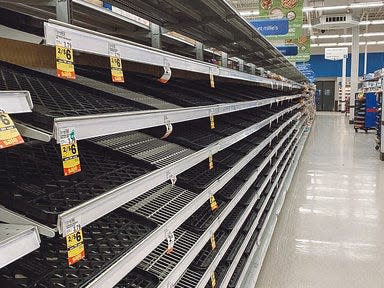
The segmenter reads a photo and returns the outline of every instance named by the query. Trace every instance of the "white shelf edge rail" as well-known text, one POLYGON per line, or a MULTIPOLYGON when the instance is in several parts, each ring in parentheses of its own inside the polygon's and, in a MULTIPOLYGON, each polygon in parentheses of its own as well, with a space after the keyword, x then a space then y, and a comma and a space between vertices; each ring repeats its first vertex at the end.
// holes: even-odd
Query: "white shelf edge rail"
POLYGON ((18 90, 12 91, 8 91, 0 90, 0 110, 1 110, 9 114, 13 114, 22 113, 32 112, 33 104, 31 96, 29 91, 16 91, 18 90))
POLYGON ((285 87, 290 89, 303 87, 297 83, 291 84, 250 74, 204 62, 140 44, 94 31, 58 21, 50 19, 49 22, 44 23, 45 40, 47 45, 56 46, 56 36, 58 32, 64 33, 67 38, 71 39, 71 44, 73 49, 79 51, 109 57, 109 45, 113 43, 120 53, 121 59, 134 62, 158 66, 162 67, 169 66, 170 68, 210 75, 252 82, 268 85, 274 88, 280 89, 285 87))
MULTIPOLYGON (((272 237, 274 229, 278 219, 276 216, 275 219, 270 219, 271 223, 267 223, 267 229, 266 233, 259 242, 255 244, 247 260, 243 270, 237 282, 236 287, 240 287, 244 288, 249 287, 254 287, 256 284, 258 276, 272 237)), ((289 169, 289 174, 282 186, 284 187, 279 198, 278 203, 275 208, 275 213, 277 217, 280 212, 282 206, 284 202, 285 196, 290 187, 293 178, 297 167, 309 133, 303 132, 307 134, 302 137, 301 142, 298 146, 294 160, 291 164, 291 166, 289 169)))
POLYGON ((175 230, 187 219, 205 203, 209 200, 210 195, 214 194, 227 184, 232 178, 235 175, 262 150, 273 139, 290 123, 295 119, 292 117, 277 130, 261 143, 252 151, 240 160, 236 164, 232 169, 227 172, 219 179, 213 183, 196 197, 190 204, 186 206, 161 226, 140 242, 136 247, 129 251, 104 272, 94 279, 89 285, 89 287, 105 287, 116 284, 145 258, 149 254, 166 239, 166 232, 175 230))
POLYGON ((24 225, 4 224, 0 224, 0 269, 20 258, 26 255, 40 247, 40 239, 39 234, 35 226, 24 225))
MULTIPOLYGON (((257 179, 258 175, 270 160, 288 137, 294 131, 295 127, 293 127, 279 143, 266 159, 265 159, 261 165, 244 185, 243 187, 225 208, 205 232, 201 235, 199 239, 190 250, 164 280, 160 283, 159 287, 168 287, 174 285, 180 278, 184 272, 190 265, 201 250, 209 240, 211 236, 219 227, 232 210, 240 201, 242 197, 246 194, 248 189, 252 186, 253 182, 257 179)), ((274 165, 271 169, 263 183, 258 190, 257 195, 251 202, 238 220, 231 233, 225 241, 230 244, 237 234, 237 232, 243 224, 263 190, 267 185, 281 161, 282 156, 274 165)), ((221 248, 216 256, 222 254, 221 248)))
MULTIPOLYGON (((208 282, 211 275, 216 269, 217 266, 237 235, 237 232, 240 228, 248 215, 259 198, 263 190, 266 186, 268 182, 264 182, 262 186, 259 189, 257 195, 248 206, 243 215, 241 219, 244 221, 238 222, 232 232, 227 238, 221 247, 219 252, 218 252, 208 268, 198 283, 197 287, 205 287, 206 283, 208 282)), ((275 171, 277 167, 280 163, 283 157, 291 146, 295 138, 293 138, 284 150, 278 160, 275 164, 271 171, 275 171)), ((258 220, 261 216, 263 210, 267 203, 266 201, 261 208, 255 221, 258 222, 258 220)), ((270 191, 268 195, 273 191, 274 187, 271 187, 270 191)), ((276 178, 275 182, 279 180, 276 178)), ((297 127, 301 125, 295 126, 297 127)))
MULTIPOLYGON (((153 188, 169 180, 175 176, 185 171, 218 152, 241 140, 257 131, 266 125, 281 117, 281 116, 302 106, 304 104, 296 104, 262 121, 232 135, 224 138, 212 144, 207 147, 173 163, 144 175, 122 185, 83 203, 68 210, 58 215, 57 227, 60 234, 66 235, 66 229, 73 226, 73 222, 83 227, 114 210, 153 188)), ((295 115, 297 116, 300 112, 295 115)))
POLYGON ((56 229, 51 228, 35 221, 4 207, 4 206, 0 205, 0 221, 11 224, 26 225, 30 225, 34 226, 38 229, 39 233, 40 234, 49 237, 54 237, 56 233, 56 229))
POLYGON ((75 130, 77 140, 87 139, 95 137, 136 130, 187 121, 218 115, 230 113, 247 109, 259 107, 296 99, 303 96, 300 94, 289 96, 283 96, 260 100, 249 101, 203 106, 188 108, 128 112, 70 117, 55 118, 54 123, 53 136, 59 144, 60 138, 60 131, 67 128, 75 130))
MULTIPOLYGON (((257 218, 252 225, 243 242, 239 250, 231 264, 226 274, 221 283, 223 287, 227 286, 245 250, 251 238, 254 231, 255 231, 261 216, 267 204, 271 197, 273 191, 277 185, 276 181, 271 188, 271 190, 264 202, 262 207, 258 214, 257 218)), ((265 230, 267 224, 273 212, 275 206, 276 200, 279 196, 283 186, 280 187, 273 202, 272 206, 259 233, 257 241, 259 241, 265 230)), ((278 178, 280 178, 284 172, 284 169, 288 163, 288 161, 293 151, 290 151, 288 157, 279 173, 278 178)), ((288 174, 286 173, 283 179, 284 183, 288 174)), ((301 135, 296 142, 293 146, 295 146, 300 139, 301 135)))

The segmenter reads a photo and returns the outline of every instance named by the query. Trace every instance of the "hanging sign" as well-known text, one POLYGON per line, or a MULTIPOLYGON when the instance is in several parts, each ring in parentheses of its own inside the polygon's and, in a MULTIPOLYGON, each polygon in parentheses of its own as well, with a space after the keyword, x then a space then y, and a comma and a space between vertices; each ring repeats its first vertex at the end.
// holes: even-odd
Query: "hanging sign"
POLYGON ((304 0, 260 0, 259 5, 260 17, 264 19, 281 20, 287 19, 289 24, 288 33, 278 35, 274 34, 267 35, 266 38, 281 39, 295 39, 299 38, 303 31, 302 27, 303 23, 303 6, 304 0))
POLYGON ((348 57, 348 47, 337 47, 335 48, 325 48, 325 59, 334 61, 341 60, 348 57))
POLYGON ((264 36, 279 35, 284 35, 288 33, 289 22, 286 18, 284 19, 262 19, 254 20, 250 21, 250 23, 260 34, 264 36))
POLYGON ((24 143, 24 140, 15 126, 14 123, 8 114, 4 112, 0 112, 0 149, 1 149, 13 146, 24 143))
POLYGON ((61 78, 75 79, 75 75, 72 45, 71 39, 67 36, 64 31, 57 31, 56 36, 56 60, 57 76, 61 78))
POLYGON ((122 66, 122 62, 119 50, 118 49, 115 44, 109 44, 109 48, 110 62, 111 71, 112 81, 116 83, 124 83, 124 75, 122 66))
POLYGON ((290 39, 286 40, 286 44, 290 45, 294 45, 298 47, 298 51, 297 55, 290 56, 286 56, 287 59, 291 62, 307 62, 310 60, 311 52, 311 45, 310 47, 311 42, 310 37, 306 35, 301 35, 301 36, 295 39, 290 39))
POLYGON ((278 49, 284 56, 294 56, 298 54, 298 47, 295 45, 279 45, 275 47, 278 49))

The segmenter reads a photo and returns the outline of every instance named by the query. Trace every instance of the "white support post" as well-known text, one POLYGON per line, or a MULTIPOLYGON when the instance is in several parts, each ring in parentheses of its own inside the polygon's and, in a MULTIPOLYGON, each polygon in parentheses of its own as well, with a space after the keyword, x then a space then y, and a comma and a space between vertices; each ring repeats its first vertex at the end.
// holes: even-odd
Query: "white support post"
POLYGON ((351 90, 350 103, 350 107, 349 124, 353 124, 354 120, 355 104, 355 93, 357 93, 358 87, 358 82, 359 60, 359 28, 360 27, 356 26, 352 28, 352 36, 353 34, 352 43, 352 53, 351 74, 351 90))
POLYGON ((345 56, 342 61, 342 87, 341 112, 344 113, 346 109, 346 74, 346 69, 347 59, 345 56))
POLYGON ((365 46, 364 61, 364 77, 367 73, 367 69, 368 53, 368 46, 366 42, 365 46))

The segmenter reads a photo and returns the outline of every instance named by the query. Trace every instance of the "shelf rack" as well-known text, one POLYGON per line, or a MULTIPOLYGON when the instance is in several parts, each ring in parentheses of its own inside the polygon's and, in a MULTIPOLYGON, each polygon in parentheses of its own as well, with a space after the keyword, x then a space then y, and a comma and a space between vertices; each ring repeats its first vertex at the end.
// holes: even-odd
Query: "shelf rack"
MULTIPOLYGON (((256 196, 255 196, 247 207, 243 214, 239 219, 230 234, 222 245, 219 251, 216 256, 211 263, 211 265, 207 268, 205 273, 201 276, 200 280, 196 287, 205 287, 206 283, 215 269, 218 264, 239 232, 241 227, 244 223, 251 211, 254 205, 260 196, 261 192, 265 189, 275 171, 282 160, 283 157, 292 143, 292 140, 286 148, 282 153, 279 159, 276 161, 275 165, 271 168, 270 172, 259 189, 256 196)), ((255 220, 253 226, 257 226, 257 222, 261 214, 259 211, 259 215, 255 220)), ((276 153, 277 149, 281 147, 277 147, 270 153, 272 154, 276 153)), ((249 237, 244 240, 245 244, 247 240, 251 236, 251 232, 248 233, 249 237)), ((178 280, 181 276, 179 273, 174 279, 178 280)), ((265 206, 264 204, 260 211, 262 211, 267 203, 265 200, 265 206)), ((280 142, 280 146, 281 144, 287 139, 284 139, 280 142)), ((273 186, 270 188, 271 194, 274 187, 273 186)), ((267 163, 268 163, 270 159, 266 157, 267 163)), ((291 129, 287 135, 291 132, 295 129, 291 129)), ((209 240, 209 236, 205 241, 205 243, 209 240)), ((257 176, 255 175, 252 180, 254 180, 257 176)), ((160 287, 167 287, 164 283, 164 285, 160 287)), ((196 256, 198 251, 193 255, 196 256)), ((223 283, 222 286, 226 287, 223 283)), ((185 264, 190 264, 189 262, 185 264)), ((187 268, 189 265, 186 265, 187 268)), ((265 165, 265 163, 261 165, 265 165)))
POLYGON ((262 84, 279 89, 298 89, 302 86, 297 83, 292 84, 280 81, 273 80, 231 69, 196 60, 165 51, 118 38, 69 24, 50 19, 49 22, 44 22, 45 41, 46 45, 52 46, 56 46, 56 36, 58 32, 64 33, 71 41, 72 48, 77 51, 84 52, 109 57, 109 45, 114 44, 119 51, 122 59, 129 61, 163 67, 167 66, 173 69, 182 70, 220 77, 240 80, 262 84))
POLYGON ((53 137, 59 142, 61 130, 69 128, 74 129, 78 140, 86 139, 123 132, 131 131, 158 126, 188 121, 213 116, 220 115, 253 108, 270 105, 284 101, 288 101, 300 98, 301 94, 276 97, 259 100, 203 106, 190 108, 185 108, 131 112, 96 115, 59 118, 54 119, 53 137))
MULTIPOLYGON (((232 178, 236 174, 279 134, 286 126, 297 118, 300 114, 296 114, 279 127, 279 128, 252 151, 239 161, 235 166, 202 192, 188 204, 170 218, 133 249, 123 256, 108 269, 93 281, 89 286, 96 287, 103 287, 108 284, 113 283, 113 285, 123 278, 125 274, 126 274, 137 265, 153 250, 164 240, 167 231, 174 231, 198 209, 209 200, 210 195, 214 194, 227 184, 232 178)), ((241 197, 241 193, 245 194, 247 186, 246 186, 239 192, 234 201, 238 201, 241 197)), ((226 206, 226 213, 228 214, 234 206, 234 204, 226 206)), ((205 244, 204 240, 199 240, 199 243, 203 245, 205 244)), ((217 222, 211 227, 215 227, 221 222, 217 222)), ((264 164, 268 163, 269 159, 267 159, 264 164)), ((248 187, 252 184, 249 180, 248 187)), ((191 262, 194 259, 189 256, 191 262)), ((196 249, 195 251, 200 251, 196 249)), ((209 233, 208 240, 210 235, 209 233)))
POLYGON ((83 227, 144 193, 149 190, 169 180, 173 177, 183 172, 218 152, 245 138, 258 130, 262 127, 276 120, 286 113, 298 108, 303 104, 296 104, 289 108, 243 130, 216 142, 184 158, 157 170, 148 173, 95 198, 85 202, 78 206, 59 214, 57 226, 59 233, 65 235, 65 228, 69 223, 73 223, 74 220, 83 227))
POLYGON ((221 0, 215 0, 205 1, 201 0, 193 1, 178 1, 170 0, 164 5, 161 3, 152 3, 149 5, 143 1, 127 1, 113 0, 109 2, 115 6, 128 11, 170 30, 175 31, 190 37, 207 45, 210 45, 225 52, 241 58, 245 61, 250 62, 290 79, 297 81, 306 81, 306 78, 272 45, 261 35, 225 1, 221 0), (254 48, 255 46, 261 47, 257 52, 254 48), (203 15, 200 11, 204 11, 203 15))
MULTIPOLYGON (((32 131, 26 122, 17 124, 26 126, 26 131, 50 142, 51 137, 57 140, 60 130, 68 128, 75 129, 78 140, 89 139, 91 143, 95 137, 194 120, 218 115, 227 114, 227 122, 235 112, 263 106, 268 113, 261 119, 254 119, 252 124, 227 130, 225 135, 204 148, 200 149, 185 148, 185 153, 174 161, 165 161, 155 167, 156 169, 110 190, 59 214, 55 227, 48 227, 31 220, 4 207, 0 207, 0 220, 31 225, 38 237, 37 231, 46 236, 59 238, 59 234, 66 235, 66 229, 75 222, 86 230, 92 228, 101 217, 111 217, 119 207, 155 223, 152 230, 148 229, 147 234, 113 261, 103 263, 103 268, 98 271, 92 271, 96 276, 85 285, 89 287, 126 287, 130 277, 142 269, 145 261, 152 259, 159 261, 163 260, 165 238, 168 232, 173 232, 177 238, 176 245, 185 243, 185 247, 176 247, 178 260, 173 259, 172 268, 167 275, 162 275, 156 286, 165 287, 176 284, 212 235, 238 206, 241 200, 266 167, 272 166, 270 172, 266 175, 257 191, 257 196, 247 199, 249 206, 241 209, 233 230, 228 235, 210 267, 200 280, 202 285, 206 284, 206 279, 222 258, 235 238, 235 233, 245 222, 262 191, 268 188, 271 194, 283 176, 284 167, 289 164, 297 138, 306 119, 306 92, 291 92, 303 88, 301 84, 273 80, 195 60, 75 26, 52 20, 44 24, 46 45, 54 46, 57 31, 63 32, 71 39, 74 50, 109 57, 108 44, 116 44, 124 60, 161 67, 169 66, 174 69, 242 81, 252 89, 252 83, 274 90, 289 91, 291 95, 268 98, 258 100, 193 107, 113 113, 89 116, 54 118, 53 133, 36 129, 32 131), (186 189, 180 174, 206 160, 212 155, 232 149, 234 144, 257 135, 259 130, 268 128, 268 124, 272 132, 265 137, 260 133, 260 139, 255 138, 254 147, 246 152, 240 150, 241 157, 237 160, 222 174, 199 193, 192 189, 186 189), (249 169, 251 163, 259 154, 262 160, 259 167, 251 172, 232 199, 226 200, 206 230, 200 233, 187 229, 184 224, 195 213, 208 202, 211 195, 216 194, 235 177, 239 177, 244 170, 249 169), (278 109, 271 109, 276 105, 293 102, 278 109), (175 185, 166 182, 175 179, 176 175, 180 177, 175 185), (272 142, 275 146, 269 149, 269 155, 265 151, 272 142), (273 186, 268 186, 270 181, 273 186)), ((270 45, 257 32, 249 34, 249 28, 233 10, 229 10, 225 1, 215 0, 209 2, 194 1, 192 5, 216 5, 221 20, 230 15, 225 29, 241 30, 243 39, 232 39, 244 46, 251 43, 252 51, 255 45, 260 45, 260 50, 245 60, 262 59, 261 63, 267 63, 269 69, 282 72, 298 81, 303 81, 302 75, 297 72, 289 62, 273 49, 269 49, 270 45)), ((261 216, 258 215, 250 226, 244 243, 223 280, 228 283, 240 259, 242 252, 261 216)), ((265 225, 259 235, 268 235, 269 231, 265 225)), ((75 5, 82 5, 82 1, 76 0, 75 5)), ((264 222, 270 221, 275 218, 270 216, 264 222)), ((169 139, 169 146, 176 147, 169 139)), ((150 157, 142 159, 150 163, 150 157)), ((236 53, 245 50, 239 47, 236 53)), ((168 1, 174 6, 176 1, 168 1)), ((161 267, 154 263, 153 268, 161 267)), ((266 207, 267 199, 261 209, 266 207)), ((111 151, 111 147, 102 147, 111 151)), ((259 242, 265 240, 259 236, 259 242)), ((91 145, 99 145, 95 141, 91 145)), ((149 276, 153 270, 148 270, 149 276)))
POLYGON ((38 231, 35 226, 27 225, 22 225, 6 224, 0 223, 0 269, 9 264, 40 247, 40 237, 38 231))
POLYGON ((275 226, 282 207, 284 203, 285 196, 288 191, 303 150, 309 134, 309 131, 304 131, 302 136, 297 145, 297 150, 295 153, 293 160, 289 165, 288 172, 281 186, 281 191, 276 198, 277 200, 272 211, 271 217, 265 226, 264 234, 260 236, 257 242, 252 249, 241 274, 236 284, 239 287, 252 287, 256 285, 257 279, 264 259, 270 242, 272 237, 275 226))
MULTIPOLYGON (((225 242, 221 247, 215 258, 212 261, 210 265, 205 271, 199 278, 199 282, 195 283, 196 287, 204 287, 208 281, 211 275, 215 270, 217 266, 235 238, 237 236, 238 232, 260 196, 262 191, 265 189, 273 174, 276 169, 282 160, 284 155, 291 152, 288 153, 289 149, 292 146, 295 139, 299 135, 299 131, 297 130, 287 146, 281 154, 279 158, 276 162, 265 180, 261 186, 258 190, 257 196, 254 197, 232 231, 230 235, 227 238, 225 242)), ((280 143, 270 154, 272 157, 288 137, 295 129, 300 129, 303 124, 303 121, 301 121, 292 128, 280 142, 280 143)), ((262 212, 267 204, 268 200, 265 200, 263 205, 258 213, 258 217, 256 218, 252 227, 257 226, 259 220, 262 212)), ((270 188, 270 193, 267 195, 270 195, 277 184, 279 177, 276 177, 276 181, 274 183, 270 188)), ((261 167, 265 166, 269 161, 269 156, 264 163, 261 167)), ((249 239, 251 235, 252 228, 251 227, 247 239, 249 239)), ((257 177, 257 173, 253 177, 251 184, 257 177)), ((284 163, 285 166, 288 160, 288 156, 284 163)), ((176 280, 182 275, 177 275, 176 280)), ((204 239, 206 243, 209 239, 204 239)), ((244 249, 245 249, 246 245, 244 243, 244 249)), ((230 273, 227 273, 228 277, 230 273)), ((243 242, 246 243, 248 242, 246 241, 243 242)))
MULTIPOLYGON (((278 189, 276 196, 274 200, 271 208, 268 212, 267 216, 261 229, 259 232, 257 240, 260 244, 260 240, 266 230, 267 224, 273 214, 273 209, 276 203, 277 198, 281 194, 282 186, 278 187, 278 182, 276 181, 271 188, 270 192, 267 197, 258 215, 258 219, 254 222, 243 243, 240 248, 234 260, 231 264, 222 282, 222 284, 224 287, 229 284, 229 282, 247 246, 253 234, 257 227, 261 216, 260 212, 264 210, 271 196, 272 191, 276 188, 278 189)), ((283 176, 284 169, 287 165, 288 161, 293 154, 294 150, 292 150, 289 154, 288 158, 283 165, 283 166, 277 177, 278 179, 283 176)), ((296 134, 300 134, 297 141, 295 143, 296 146, 300 139, 302 135, 302 131, 296 134)), ((286 173, 282 179, 283 183, 286 179, 287 175, 286 173)))

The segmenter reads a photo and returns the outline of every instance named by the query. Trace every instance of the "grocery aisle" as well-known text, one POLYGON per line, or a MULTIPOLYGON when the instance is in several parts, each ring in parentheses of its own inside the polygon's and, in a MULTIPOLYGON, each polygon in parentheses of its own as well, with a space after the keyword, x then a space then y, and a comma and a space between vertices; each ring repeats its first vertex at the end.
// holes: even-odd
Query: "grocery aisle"
POLYGON ((324 288, 383 287, 384 279, 384 163, 378 160, 378 155, 374 149, 373 135, 355 134, 351 126, 347 124, 347 118, 339 113, 319 113, 303 154, 280 216, 256 286, 258 288, 324 288))

